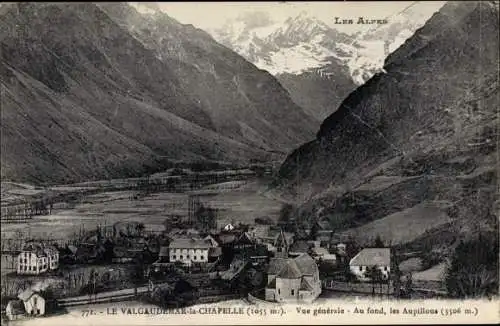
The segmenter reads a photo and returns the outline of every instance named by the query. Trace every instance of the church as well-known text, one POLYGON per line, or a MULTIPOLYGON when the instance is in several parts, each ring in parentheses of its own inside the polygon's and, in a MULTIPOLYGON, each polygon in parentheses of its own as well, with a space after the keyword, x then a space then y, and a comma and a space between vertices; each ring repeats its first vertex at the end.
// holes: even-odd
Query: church
POLYGON ((267 285, 265 289, 265 297, 266 301, 279 302, 311 302, 315 300, 321 292, 321 282, 319 278, 319 271, 315 261, 312 257, 305 253, 294 255, 289 254, 289 245, 282 230, 273 245, 276 247, 276 254, 270 261, 268 271, 268 278, 267 285))

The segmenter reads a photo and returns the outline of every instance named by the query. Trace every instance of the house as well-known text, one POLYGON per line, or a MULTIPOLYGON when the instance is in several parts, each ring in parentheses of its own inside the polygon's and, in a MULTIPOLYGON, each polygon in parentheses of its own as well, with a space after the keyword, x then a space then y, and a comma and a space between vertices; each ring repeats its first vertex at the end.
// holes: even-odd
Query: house
POLYGON ((42 243, 32 242, 28 242, 23 247, 17 258, 17 274, 26 275, 38 275, 46 272, 49 270, 54 270, 58 268, 59 264, 59 252, 54 246, 47 246, 42 243))
POLYGON ((76 255, 78 250, 78 248, 76 246, 72 245, 68 245, 67 247, 69 251, 70 251, 72 255, 76 255))
POLYGON ((242 232, 237 238, 234 242, 233 247, 237 250, 243 250, 253 248, 255 247, 255 243, 251 235, 247 232, 242 232))
POLYGON ((50 270, 54 270, 58 268, 59 266, 59 253, 58 249, 53 246, 45 246, 44 249, 44 251, 48 258, 48 262, 49 268, 50 270))
POLYGON ((248 231, 249 236, 251 236, 257 243, 268 244, 271 251, 274 251, 274 244, 282 231, 288 243, 290 246, 295 240, 295 234, 290 232, 283 232, 281 228, 276 227, 267 225, 257 225, 252 227, 252 229, 248 231))
POLYGON ((212 246, 217 247, 218 245, 218 243, 213 236, 209 235, 208 235, 203 239, 210 241, 212 244, 212 246))
POLYGON ((338 263, 342 263, 343 264, 348 262, 347 249, 347 245, 343 243, 339 243, 334 246, 337 258, 338 263))
POLYGON ((350 260, 350 271, 356 276, 358 280, 363 281, 370 281, 370 279, 367 275, 367 272, 373 268, 377 268, 381 272, 381 276, 383 280, 388 280, 390 273, 391 257, 390 248, 365 248, 350 260))
POLYGON ((320 261, 320 260, 326 262, 334 264, 336 263, 336 256, 335 254, 331 254, 327 249, 323 247, 316 246, 311 249, 312 253, 311 253, 315 260, 320 261))
POLYGON ((158 258, 151 266, 150 272, 151 271, 155 271, 153 272, 157 273, 163 270, 168 270, 171 266, 171 264, 169 260, 170 255, 169 254, 169 247, 167 246, 161 246, 158 258))
POLYGON ((291 245, 289 253, 292 254, 298 254, 305 253, 309 253, 312 246, 311 245, 311 244, 304 240, 298 240, 291 245))
POLYGON ((223 228, 224 231, 231 231, 235 229, 235 227, 230 223, 225 226, 223 228))
POLYGON ((136 256, 136 252, 127 248, 119 246, 117 246, 113 248, 113 255, 112 262, 115 263, 129 263, 133 261, 136 256))
POLYGON ((306 253, 303 253, 296 256, 289 256, 287 243, 281 240, 286 238, 281 234, 280 239, 276 244, 276 255, 269 263, 267 284, 265 290, 265 298, 267 301, 280 302, 310 302, 316 299, 321 292, 321 282, 319 278, 319 271, 316 263, 313 258, 306 253))
POLYGON ((236 234, 232 232, 221 232, 216 236, 217 240, 217 243, 222 247, 232 247, 237 238, 237 234, 236 234))
POLYGON ((340 253, 346 253, 347 245, 343 243, 338 243, 336 246, 337 252, 340 253))
POLYGON ((31 289, 27 289, 18 295, 18 297, 23 302, 26 315, 31 316, 41 316, 45 314, 45 300, 40 294, 36 292, 31 289))
POLYGON ((319 278, 319 270, 314 260, 307 254, 301 254, 294 258, 275 258, 271 259, 268 271, 268 283, 265 289, 265 298, 267 301, 280 302, 295 301, 310 302, 316 299, 321 292, 321 282, 319 278))
POLYGON ((330 248, 331 239, 333 231, 331 230, 318 230, 315 239, 316 241, 320 242, 321 247, 330 248))
POLYGON ((180 262, 189 266, 193 263, 206 263, 216 261, 221 254, 220 247, 209 239, 183 238, 179 239, 174 239, 169 245, 170 262, 180 262))
POLYGON ((25 314, 25 310, 23 301, 21 300, 10 300, 7 304, 5 311, 7 318, 9 321, 16 320, 23 318, 25 314))

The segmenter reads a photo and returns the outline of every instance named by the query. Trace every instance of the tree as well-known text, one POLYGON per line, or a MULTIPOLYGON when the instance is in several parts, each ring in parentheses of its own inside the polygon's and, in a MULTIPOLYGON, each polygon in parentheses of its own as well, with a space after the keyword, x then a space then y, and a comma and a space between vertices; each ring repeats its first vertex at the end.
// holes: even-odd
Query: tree
POLYGON ((319 230, 319 226, 317 221, 315 220, 313 220, 312 223, 310 230, 309 237, 311 240, 315 240, 319 230))
POLYGON ((402 274, 400 269, 399 266, 400 262, 400 258, 398 254, 395 252, 393 252, 391 263, 392 264, 391 269, 393 272, 393 283, 394 291, 396 298, 400 297, 401 293, 401 278, 402 274))
POLYGON ((107 262, 111 262, 114 257, 114 249, 115 245, 114 244, 111 240, 107 239, 106 239, 103 246, 104 248, 104 252, 102 256, 104 261, 107 262))
POLYGON ((381 235, 377 235, 374 242, 374 247, 377 248, 384 248, 385 246, 385 245, 380 236, 381 235))
POLYGON ((98 274, 96 270, 95 269, 91 269, 89 276, 88 282, 89 296, 91 299, 93 294, 95 298, 96 294, 97 296, 96 289, 97 289, 96 285, 98 277, 98 274))
POLYGON ((498 234, 489 236, 480 234, 477 238, 467 241, 462 241, 456 248, 451 263, 447 269, 445 280, 447 290, 450 296, 460 298, 490 296, 498 293, 498 256, 499 252, 498 243, 498 234))
POLYGON ((281 208, 280 210, 279 219, 279 224, 283 225, 287 231, 292 221, 292 218, 295 208, 292 204, 286 203, 284 203, 281 208))
POLYGON ((411 272, 406 275, 405 284, 404 289, 405 287, 405 295, 409 297, 411 294, 413 287, 412 273, 411 272))
POLYGON ((216 227, 217 218, 216 209, 209 207, 205 207, 204 205, 200 205, 199 209, 195 212, 195 215, 196 221, 200 229, 205 232, 212 228, 216 227))
POLYGON ((382 279, 382 273, 379 267, 377 266, 371 266, 366 272, 365 276, 369 278, 372 285, 372 295, 375 295, 375 284, 379 284, 381 287, 382 279))
POLYGON ((137 288, 144 283, 145 280, 144 275, 144 262, 142 258, 143 257, 136 257, 134 260, 134 265, 133 263, 132 269, 131 280, 134 286, 134 296, 137 296, 137 288))
POLYGON ((142 235, 143 231, 144 233, 145 227, 144 223, 141 222, 135 225, 136 233, 138 236, 142 235))

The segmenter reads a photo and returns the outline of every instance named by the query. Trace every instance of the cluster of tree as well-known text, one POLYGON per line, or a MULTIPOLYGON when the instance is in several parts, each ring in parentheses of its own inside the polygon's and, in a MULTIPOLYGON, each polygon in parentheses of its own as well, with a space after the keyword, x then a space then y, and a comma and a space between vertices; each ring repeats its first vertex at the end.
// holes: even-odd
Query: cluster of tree
POLYGON ((498 234, 483 234, 481 232, 477 238, 460 242, 454 252, 451 263, 447 269, 446 273, 445 282, 448 293, 451 297, 462 298, 491 296, 498 294, 498 259, 499 255, 498 234))
POLYGON ((216 228, 217 222, 217 209, 206 206, 200 203, 200 207, 196 210, 194 214, 196 226, 198 229, 204 232, 208 232, 211 228, 212 229, 216 228))
POLYGON ((294 234, 297 230, 297 222, 296 215, 295 210, 296 212, 296 207, 293 205, 288 203, 284 203, 286 204, 283 204, 280 210, 278 224, 282 227, 284 231, 290 232, 294 232, 294 234))

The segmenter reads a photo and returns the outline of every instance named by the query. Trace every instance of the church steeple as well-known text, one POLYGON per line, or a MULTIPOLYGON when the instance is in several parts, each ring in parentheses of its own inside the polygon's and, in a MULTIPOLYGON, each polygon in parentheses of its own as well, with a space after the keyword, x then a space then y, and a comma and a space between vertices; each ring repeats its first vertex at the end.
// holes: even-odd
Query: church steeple
POLYGON ((276 252, 275 257, 280 258, 287 258, 288 256, 288 243, 284 234, 283 230, 281 229, 279 234, 275 241, 274 245, 276 249, 276 252))

